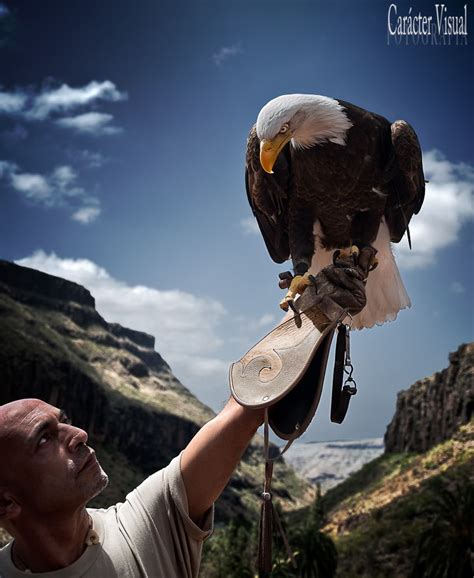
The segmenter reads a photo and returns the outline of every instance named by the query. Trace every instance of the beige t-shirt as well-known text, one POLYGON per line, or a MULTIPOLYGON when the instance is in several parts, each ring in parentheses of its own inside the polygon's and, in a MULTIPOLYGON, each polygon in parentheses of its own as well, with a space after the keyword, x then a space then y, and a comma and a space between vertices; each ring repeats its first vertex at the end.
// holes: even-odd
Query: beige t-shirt
MULTIPOLYGON (((213 532, 213 508, 209 509, 198 526, 189 518, 187 499, 180 468, 180 455, 165 468, 153 474, 127 496, 125 502, 117 504, 107 509, 89 509, 93 522, 94 529, 99 535, 100 543, 86 548, 82 556, 67 568, 52 572, 33 574, 43 578, 195 578, 198 574, 203 541, 213 532)), ((0 578, 24 578, 33 575, 19 570, 13 565, 11 558, 11 542, 0 551, 0 578)))

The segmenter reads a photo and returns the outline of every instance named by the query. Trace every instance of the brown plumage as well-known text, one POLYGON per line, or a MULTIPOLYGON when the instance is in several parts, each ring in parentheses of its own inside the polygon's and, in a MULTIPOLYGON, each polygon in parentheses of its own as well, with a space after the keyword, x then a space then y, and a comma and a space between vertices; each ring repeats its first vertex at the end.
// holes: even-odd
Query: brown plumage
MULTIPOLYGON (((301 274, 318 265, 312 258, 319 249, 331 250, 356 245, 375 245, 381 222, 388 227, 387 244, 391 256, 388 240, 398 243, 407 230, 411 217, 419 211, 423 202, 425 186, 420 147, 416 134, 410 125, 404 121, 390 122, 383 117, 346 102, 313 95, 286 95, 269 102, 262 110, 248 137, 246 163, 246 188, 249 201, 272 259, 280 263, 292 258, 294 271, 301 274), (316 222, 318 239, 313 235, 316 222), (266 172, 273 167, 274 174, 266 172), (262 166, 269 162, 267 170, 262 166)), ((383 322, 409 303, 401 281, 400 302, 384 313, 379 311, 371 324, 383 322)), ((319 268, 325 264, 324 259, 319 262, 319 268)))

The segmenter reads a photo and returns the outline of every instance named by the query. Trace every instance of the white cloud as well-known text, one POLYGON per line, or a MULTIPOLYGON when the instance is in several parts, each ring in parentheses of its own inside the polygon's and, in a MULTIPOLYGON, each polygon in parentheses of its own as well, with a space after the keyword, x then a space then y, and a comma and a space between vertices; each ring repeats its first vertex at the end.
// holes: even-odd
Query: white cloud
POLYGON ((61 118, 56 121, 56 124, 62 127, 72 129, 80 133, 87 133, 97 135, 113 135, 122 132, 121 127, 111 126, 110 124, 113 119, 111 114, 95 112, 89 112, 77 116, 61 118))
POLYGON ((457 281, 453 281, 450 286, 450 291, 456 294, 461 294, 465 293, 465 288, 463 284, 457 281))
POLYGON ((474 167, 464 163, 454 163, 446 159, 443 153, 437 150, 431 150, 424 154, 423 159, 425 178, 430 181, 426 185, 425 201, 418 215, 414 215, 410 224, 410 228, 413 251, 409 249, 406 239, 393 247, 398 263, 401 267, 412 268, 422 267, 435 263, 438 251, 455 243, 458 239, 462 226, 474 218, 474 167))
POLYGON ((34 99, 31 107, 27 114, 33 118, 42 120, 57 112, 65 112, 94 103, 99 100, 115 102, 123 100, 127 98, 126 94, 119 91, 113 82, 108 80, 101 82, 91 81, 86 86, 75 88, 65 84, 57 88, 49 88, 45 89, 38 95, 34 99))
POLYGON ((260 230, 257 221, 254 217, 247 217, 249 218, 241 219, 240 224, 242 232, 246 235, 260 234, 260 230))
POLYGON ((44 201, 50 198, 52 194, 52 189, 46 178, 39 174, 21 173, 11 173, 11 184, 14 189, 23 194, 26 198, 44 201))
POLYGON ((81 162, 85 167, 92 169, 96 169, 100 168, 110 160, 106 158, 102 153, 98 152, 90 151, 86 149, 82 150, 71 150, 67 153, 69 157, 73 160, 81 162))
POLYGON ((0 91, 0 113, 9 114, 15 114, 21 112, 25 104, 27 99, 26 95, 19 92, 15 92, 11 93, 5 92, 0 91))
POLYGON ((221 66, 225 61, 234 56, 243 52, 239 44, 228 46, 222 47, 212 55, 212 59, 217 66, 221 66))
POLYGON ((33 174, 20 171, 17 165, 9 161, 0 161, 0 179, 2 179, 25 198, 45 207, 66 207, 73 208, 74 212, 71 217, 75 221, 85 225, 94 221, 101 212, 99 199, 86 193, 85 189, 76 185, 78 176, 72 167, 68 165, 62 165, 55 167, 49 175, 33 174))
POLYGON ((276 322, 276 316, 273 314, 266 313, 268 314, 264 314, 258 319, 257 319, 255 327, 258 329, 265 327, 275 322, 276 322))
POLYGON ((183 379, 190 383, 195 382, 197 378, 205 378, 216 377, 222 381, 224 376, 228 373, 229 367, 231 362, 216 358, 201 356, 188 356, 182 351, 177 355, 172 353, 168 358, 169 362, 174 366, 179 367, 179 372, 183 379))
POLYGON ((113 118, 111 114, 94 111, 83 110, 89 107, 96 107, 98 102, 118 102, 127 99, 127 94, 118 90, 115 84, 108 80, 100 82, 92 81, 81 87, 71 87, 66 83, 58 87, 48 86, 37 92, 31 90, 19 89, 10 92, 6 91, 0 91, 0 114, 19 116, 26 120, 33 121, 45 121, 52 118, 59 125, 82 133, 106 135, 117 134, 121 132, 120 128, 111 124, 113 118), (82 112, 71 116, 75 111, 82 112))
POLYGON ((177 289, 166 291, 140 285, 129 285, 112 277, 105 269, 86 259, 71 259, 61 258, 53 253, 49 255, 42 251, 37 251, 32 255, 16 262, 20 265, 31 267, 78 283, 89 289, 96 300, 97 311, 109 322, 117 322, 125 326, 152 334, 156 339, 156 348, 170 364, 178 377, 189 383, 195 383, 195 378, 200 377, 218 376, 218 380, 225 380, 229 365, 227 361, 219 358, 216 354, 223 342, 219 335, 219 327, 228 314, 223 305, 216 300, 199 297, 187 292, 177 289))
POLYGON ((272 324, 276 324, 277 320, 276 315, 268 313, 266 313, 257 318, 249 318, 245 316, 239 316, 235 318, 238 323, 242 332, 246 335, 261 332, 262 329, 270 329, 272 324))
POLYGON ((72 219, 82 224, 89 224, 97 219, 101 212, 100 207, 96 206, 87 206, 78 210, 72 215, 72 219))
POLYGON ((17 165, 16 164, 9 161, 6 161, 0 160, 0 179, 7 176, 10 176, 12 172, 13 172, 17 169, 17 165))
POLYGON ((71 167, 67 165, 63 165, 55 168, 52 174, 52 178, 57 184, 60 189, 64 190, 76 180, 77 176, 75 172, 71 167))

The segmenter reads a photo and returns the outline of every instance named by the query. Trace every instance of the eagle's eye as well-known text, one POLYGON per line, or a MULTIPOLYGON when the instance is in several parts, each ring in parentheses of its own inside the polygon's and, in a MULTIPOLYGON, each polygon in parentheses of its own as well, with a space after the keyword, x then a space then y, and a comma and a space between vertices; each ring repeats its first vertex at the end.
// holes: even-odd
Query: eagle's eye
POLYGON ((282 134, 286 133, 289 127, 287 123, 285 123, 281 128, 279 132, 282 134))

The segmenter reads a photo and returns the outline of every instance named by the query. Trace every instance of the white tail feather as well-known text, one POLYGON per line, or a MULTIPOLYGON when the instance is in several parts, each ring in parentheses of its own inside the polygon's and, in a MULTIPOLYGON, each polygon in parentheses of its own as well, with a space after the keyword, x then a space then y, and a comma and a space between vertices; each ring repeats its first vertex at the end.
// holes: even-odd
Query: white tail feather
MULTIPOLYGON (((390 238, 388 227, 384 219, 382 219, 376 239, 373 245, 377 250, 377 256, 378 264, 377 268, 370 272, 368 278, 366 286, 367 305, 360 313, 353 318, 352 325, 354 329, 370 328, 376 324, 382 324, 387 321, 392 321, 396 318, 400 310, 411 306, 411 302, 403 283, 391 249, 390 238)), ((310 271, 314 276, 323 268, 332 263, 333 250, 324 249, 321 245, 321 229, 318 220, 314 227, 316 251, 312 261, 310 271)))

